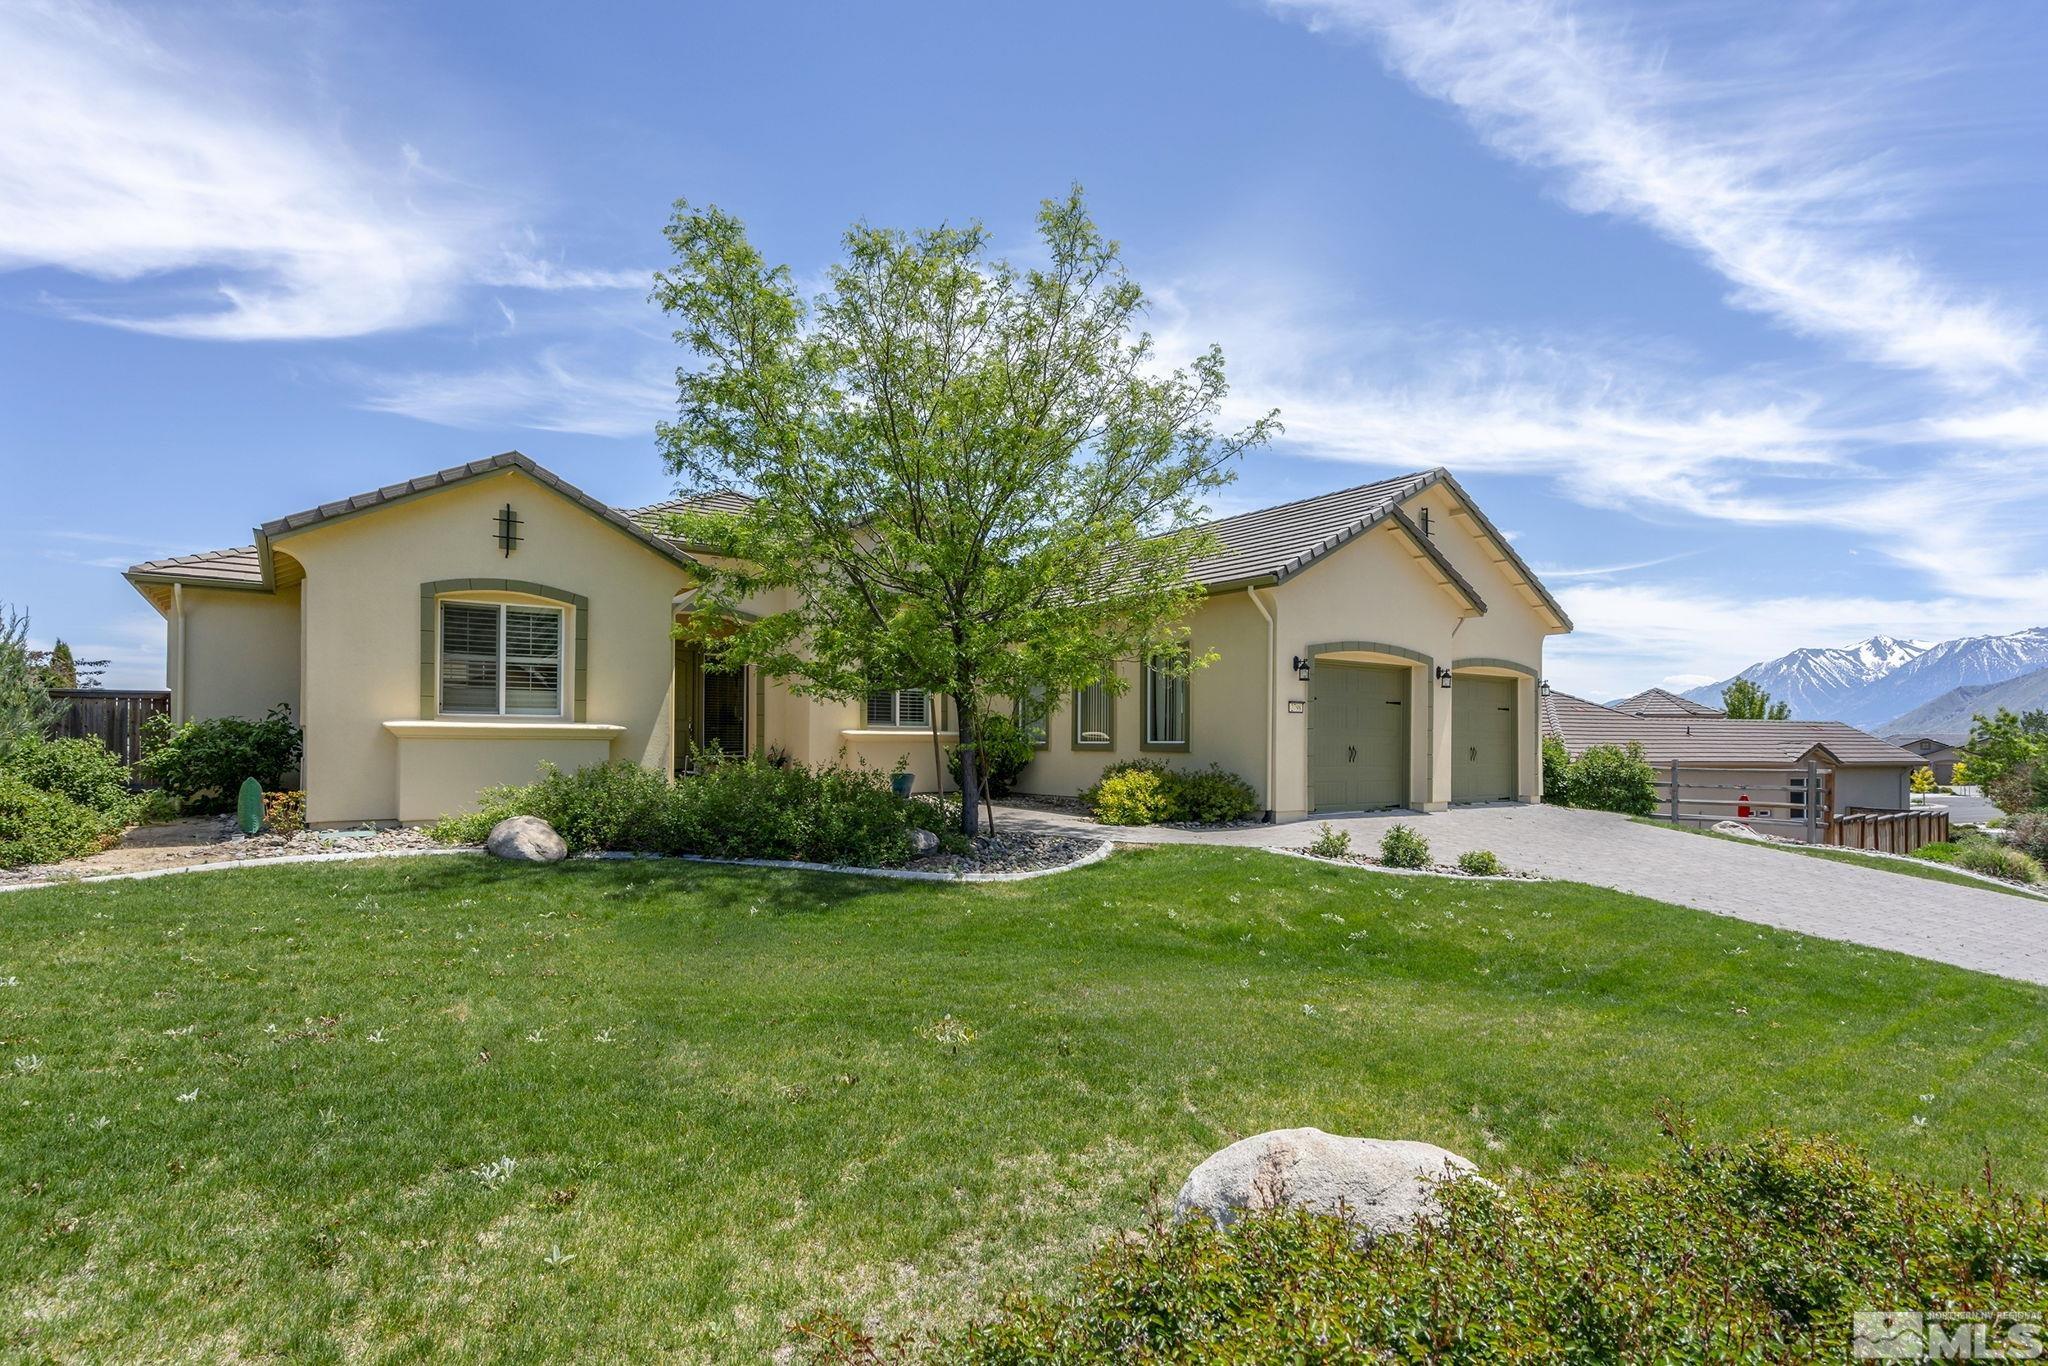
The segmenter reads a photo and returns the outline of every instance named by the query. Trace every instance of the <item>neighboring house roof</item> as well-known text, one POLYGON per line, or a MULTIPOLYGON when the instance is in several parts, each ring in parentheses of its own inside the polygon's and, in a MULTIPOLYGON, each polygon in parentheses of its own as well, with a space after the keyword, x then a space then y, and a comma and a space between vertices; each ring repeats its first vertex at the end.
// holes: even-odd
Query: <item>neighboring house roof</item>
POLYGON ((1610 709, 1641 717, 1726 717, 1725 711, 1683 697, 1661 688, 1650 688, 1629 698, 1609 704, 1610 709))
POLYGON ((1960 746, 1956 743, 1929 736, 1911 737, 1891 737, 1893 742, 1924 757, 1960 757, 1960 746))
POLYGON ((1637 716, 1553 690, 1541 703, 1543 734, 1559 739, 1574 756, 1595 745, 1640 744, 1652 765, 1697 764, 1706 767, 1788 767, 1819 749, 1831 762, 1844 767, 1919 767, 1922 757, 1843 723, 1828 721, 1751 721, 1715 716, 1686 718, 1637 716))

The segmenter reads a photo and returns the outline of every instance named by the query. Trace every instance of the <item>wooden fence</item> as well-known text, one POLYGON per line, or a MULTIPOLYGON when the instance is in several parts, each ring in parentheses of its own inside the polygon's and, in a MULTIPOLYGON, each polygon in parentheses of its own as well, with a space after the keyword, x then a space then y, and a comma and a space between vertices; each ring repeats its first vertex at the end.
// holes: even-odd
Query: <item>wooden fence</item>
MULTIPOLYGON (((1810 760, 1803 768, 1745 774, 1739 782, 1710 782, 1688 775, 1676 761, 1657 769, 1658 814, 1675 823, 1708 826, 1723 820, 1734 820, 1767 834, 1810 843, 1901 853, 1950 838, 1950 817, 1945 808, 1926 808, 1898 811, 1857 808, 1836 812, 1833 770, 1810 760)), ((1705 769, 1706 776, 1727 776, 1725 771, 1705 769)))
POLYGON ((1849 814, 1831 816, 1825 835, 1825 843, 1850 848, 1908 854, 1926 844, 1947 841, 1950 837, 1950 814, 1945 808, 1932 807, 1905 811, 1875 811, 1853 810, 1849 814))
POLYGON ((52 689, 49 695, 66 706, 52 730, 53 735, 72 738, 97 737, 125 763, 133 764, 141 755, 141 726, 151 716, 169 713, 171 693, 157 690, 77 689, 52 689))

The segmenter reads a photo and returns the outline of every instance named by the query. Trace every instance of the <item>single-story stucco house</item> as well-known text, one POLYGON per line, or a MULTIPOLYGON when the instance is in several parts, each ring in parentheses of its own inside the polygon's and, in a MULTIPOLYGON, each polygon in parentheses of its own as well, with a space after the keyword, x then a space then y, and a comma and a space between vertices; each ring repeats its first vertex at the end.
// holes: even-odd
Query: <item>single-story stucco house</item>
POLYGON ((1828 721, 1730 719, 1720 712, 1642 715, 1550 690, 1540 703, 1543 733, 1560 741, 1574 759, 1593 746, 1639 744, 1659 778, 1659 814, 1695 825, 1733 819, 1789 838, 1818 838, 1816 823, 1825 815, 1911 812, 1910 773, 1921 764, 1919 756, 1844 723, 1828 721))
POLYGON ((1955 767, 1964 757, 1958 744, 1932 736, 1896 737, 1893 742, 1919 756, 1923 765, 1930 768, 1938 784, 1947 785, 1953 782, 1955 767))
MULTIPOLYGON (((263 523, 249 546, 136 564, 125 576, 167 619, 168 682, 177 719, 256 715, 285 702, 306 730, 302 777, 311 822, 420 821, 468 808, 484 785, 529 781, 544 760, 568 769, 617 758, 675 772, 695 748, 782 754, 812 764, 844 756, 887 770, 907 761, 922 791, 937 782, 931 732, 946 740, 944 705, 913 691, 884 691, 841 705, 800 697, 755 672, 719 673, 671 635, 698 581, 692 550, 663 534, 678 503, 611 508, 514 451, 263 523)), ((1275 817, 1383 807, 1440 808, 1454 801, 1536 800, 1541 780, 1537 702, 1545 638, 1571 629, 1565 612, 1449 473, 1437 468, 1213 522, 1219 549, 1194 570, 1208 593, 1192 617, 1192 648, 1219 658, 1185 680, 1123 660, 1121 696, 1093 688, 1057 703, 1035 728, 1039 752, 1023 774, 1023 791, 1072 795, 1112 761, 1148 755, 1191 767, 1216 763, 1247 778, 1275 817)), ((742 508, 743 494, 709 494, 710 508, 742 508)))

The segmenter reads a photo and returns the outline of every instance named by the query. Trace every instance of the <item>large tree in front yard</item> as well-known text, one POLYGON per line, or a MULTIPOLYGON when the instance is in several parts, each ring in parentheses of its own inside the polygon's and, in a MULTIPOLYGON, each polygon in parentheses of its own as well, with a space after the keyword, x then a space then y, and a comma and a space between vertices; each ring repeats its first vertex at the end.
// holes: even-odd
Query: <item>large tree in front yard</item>
MULTIPOLYGON (((954 700, 962 749, 971 758, 979 723, 1001 699, 1059 695, 1096 682, 1120 688, 1113 663, 1184 642, 1184 618, 1200 596, 1188 569, 1210 542, 1192 526, 1237 456, 1277 430, 1271 415, 1226 435, 1215 424, 1226 389, 1222 353, 1213 347, 1183 369, 1166 370, 1140 326, 1144 298, 1075 192, 1040 209, 1043 264, 1024 269, 992 257, 981 225, 908 232, 860 225, 851 230, 820 294, 806 301, 786 267, 767 263, 733 215, 680 202, 667 231, 677 264, 658 276, 654 297, 679 322, 675 336, 693 355, 678 372, 679 416, 659 429, 667 461, 685 491, 736 487, 757 497, 742 515, 681 517, 678 533, 714 552, 689 630, 720 663, 756 665, 806 695, 849 700, 875 688, 919 688, 954 700), (794 590, 789 608, 749 617, 739 607, 777 589, 794 590)), ((976 829, 976 764, 963 762, 962 828, 976 829)))

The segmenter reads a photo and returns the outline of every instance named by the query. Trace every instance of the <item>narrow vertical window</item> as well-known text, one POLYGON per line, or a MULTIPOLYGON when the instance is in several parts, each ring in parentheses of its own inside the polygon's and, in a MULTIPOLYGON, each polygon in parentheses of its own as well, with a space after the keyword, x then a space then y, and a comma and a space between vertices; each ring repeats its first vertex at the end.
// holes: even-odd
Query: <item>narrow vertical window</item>
POLYGON ((1050 743, 1050 701, 1048 691, 1042 686, 1037 686, 1016 701, 1014 717, 1021 732, 1034 749, 1047 749, 1050 743))
POLYGON ((1145 674, 1145 746, 1155 748, 1187 748, 1189 733, 1188 700, 1188 681, 1185 669, 1185 654, 1175 652, 1148 657, 1145 674))
POLYGON ((1114 745, 1112 697, 1104 684, 1096 683, 1077 691, 1074 696, 1074 747, 1081 749, 1111 749, 1114 745))

